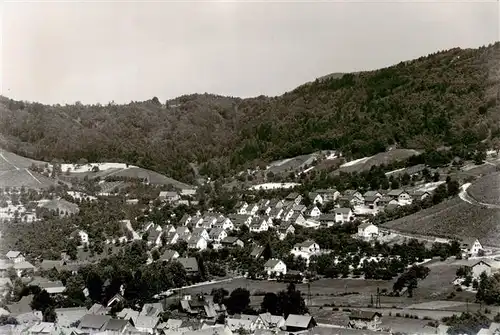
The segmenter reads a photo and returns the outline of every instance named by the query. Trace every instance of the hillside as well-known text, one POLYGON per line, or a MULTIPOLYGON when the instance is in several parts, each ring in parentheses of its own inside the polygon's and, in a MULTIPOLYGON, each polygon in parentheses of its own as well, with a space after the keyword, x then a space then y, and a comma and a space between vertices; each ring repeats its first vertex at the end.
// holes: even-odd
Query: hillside
POLYGON ((490 46, 477 49, 452 49, 375 71, 329 76, 301 86, 279 97, 259 97, 244 99, 203 94, 188 95, 162 103, 155 98, 144 102, 133 102, 129 104, 46 106, 40 104, 19 102, 4 98, 0 102, 0 146, 40 160, 62 159, 68 162, 75 162, 84 157, 88 161, 117 161, 147 168, 183 181, 193 181, 193 170, 189 163, 201 164, 200 173, 216 176, 254 164, 268 162, 325 150, 340 150, 348 159, 372 156, 396 144, 399 148, 420 149, 444 145, 451 146, 466 146, 499 136, 499 101, 500 42, 490 46))
POLYGON ((32 160, 0 149, 0 188, 13 187, 19 187, 23 186, 32 189, 45 189, 51 186, 56 186, 57 184, 56 180, 51 178, 46 177, 38 173, 28 170, 33 164, 42 165, 46 164, 44 162, 32 160))

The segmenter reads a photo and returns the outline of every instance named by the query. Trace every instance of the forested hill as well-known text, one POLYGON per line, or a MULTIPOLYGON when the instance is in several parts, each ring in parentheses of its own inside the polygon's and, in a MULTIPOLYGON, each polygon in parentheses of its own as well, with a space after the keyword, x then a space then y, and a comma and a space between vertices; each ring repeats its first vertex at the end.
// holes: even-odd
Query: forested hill
POLYGON ((50 161, 55 158, 73 162, 85 157, 89 161, 122 161, 152 169, 187 182, 193 176, 189 162, 206 163, 204 171, 217 174, 242 167, 249 163, 289 157, 322 149, 336 149, 354 157, 370 155, 385 150, 387 146, 395 144, 408 148, 425 148, 444 145, 472 145, 482 140, 499 137, 500 93, 500 43, 477 49, 452 49, 379 70, 339 76, 327 76, 278 97, 260 97, 245 99, 204 94, 186 95, 164 103, 155 98, 144 102, 133 102, 129 104, 46 106, 40 104, 19 102, 2 97, 0 108, 0 146, 31 158, 50 161))

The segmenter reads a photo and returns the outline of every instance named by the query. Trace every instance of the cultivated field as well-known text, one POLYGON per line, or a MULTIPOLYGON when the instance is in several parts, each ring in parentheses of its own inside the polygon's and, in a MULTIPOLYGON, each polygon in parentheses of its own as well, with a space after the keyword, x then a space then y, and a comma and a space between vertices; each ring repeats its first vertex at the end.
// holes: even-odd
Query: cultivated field
POLYGON ((406 233, 439 237, 454 238, 461 239, 471 237, 479 238, 485 245, 496 247, 500 247, 500 227, 497 222, 500 217, 500 210, 486 208, 467 203, 457 197, 443 202, 437 205, 408 216, 382 224, 382 227, 406 233))
POLYGON ((31 171, 29 169, 33 163, 39 165, 45 164, 44 162, 32 160, 15 154, 13 153, 1 150, 0 153, 0 188, 13 187, 22 187, 22 186, 33 189, 44 189, 57 184, 56 181, 53 179, 31 171))
POLYGON ((343 164, 336 172, 357 172, 369 170, 372 166, 376 166, 384 164, 392 163, 392 162, 404 160, 412 156, 420 154, 420 152, 412 149, 395 149, 390 151, 377 154, 373 156, 363 158, 343 164))

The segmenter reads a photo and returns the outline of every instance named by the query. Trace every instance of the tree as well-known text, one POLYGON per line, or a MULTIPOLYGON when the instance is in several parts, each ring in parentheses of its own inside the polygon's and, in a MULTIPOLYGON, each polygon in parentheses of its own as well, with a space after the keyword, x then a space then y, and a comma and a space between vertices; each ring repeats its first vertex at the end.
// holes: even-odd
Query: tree
POLYGON ((159 256, 161 256, 159 251, 157 250, 159 249, 154 249, 151 254, 153 260, 156 261, 161 257, 159 256))
POLYGON ((264 249, 262 253, 262 258, 263 256, 264 261, 266 261, 272 258, 273 256, 272 248, 271 247, 270 242, 267 242, 264 249))
POLYGON ((278 304, 277 313, 287 318, 289 314, 297 314, 302 315, 308 312, 305 302, 299 290, 296 290, 295 284, 291 283, 288 286, 286 291, 282 291, 278 293, 278 304))
POLYGON ((277 315, 278 313, 278 298, 277 294, 272 292, 267 292, 264 296, 263 300, 261 304, 261 312, 264 313, 268 312, 269 313, 273 315, 277 315))
POLYGON ((393 286, 393 291, 397 292, 401 292, 404 287, 406 287, 408 292, 408 296, 411 297, 413 296, 413 290, 417 288, 418 279, 424 279, 429 275, 430 269, 421 265, 414 265, 406 272, 401 275, 396 281, 393 286))
POLYGON ((33 310, 41 311, 43 314, 49 308, 53 308, 55 304, 54 300, 50 297, 49 293, 45 290, 41 290, 41 291, 34 295, 32 301, 30 305, 33 310))
POLYGON ((225 298, 229 295, 229 293, 226 289, 222 288, 217 288, 212 290, 211 294, 213 297, 213 302, 217 304, 221 304, 224 303, 225 298))
POLYGON ((232 291, 229 297, 226 302, 226 306, 229 314, 240 314, 248 308, 250 303, 250 293, 247 289, 241 288, 237 288, 232 291))

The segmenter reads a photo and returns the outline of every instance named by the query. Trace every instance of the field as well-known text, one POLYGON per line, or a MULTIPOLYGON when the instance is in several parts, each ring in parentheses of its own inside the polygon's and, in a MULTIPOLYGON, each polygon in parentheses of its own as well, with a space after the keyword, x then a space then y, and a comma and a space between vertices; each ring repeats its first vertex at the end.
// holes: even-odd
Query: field
POLYGON ((3 150, 0 153, 0 188, 13 187, 22 187, 22 186, 33 189, 44 189, 56 185, 56 181, 54 179, 46 177, 40 174, 28 170, 33 163, 40 165, 46 164, 44 162, 32 160, 3 150))
POLYGON ((500 247, 500 228, 498 225, 498 220, 500 213, 499 209, 486 208, 467 203, 457 197, 443 202, 437 205, 408 216, 382 224, 382 227, 405 233, 430 236, 461 239, 471 237, 479 238, 484 245, 496 247, 500 247))
POLYGON ((410 149, 396 149, 389 151, 380 153, 370 157, 363 158, 343 164, 336 172, 357 172, 369 170, 372 166, 376 166, 384 164, 392 163, 392 162, 404 160, 412 156, 420 154, 418 151, 410 149))
POLYGON ((275 174, 279 174, 291 171, 302 170, 304 166, 310 164, 315 160, 319 153, 314 153, 312 154, 302 155, 291 158, 273 162, 270 163, 266 173, 271 172, 275 174))
POLYGON ((500 172, 495 172, 481 178, 473 183, 467 190, 470 195, 475 199, 480 202, 491 204, 495 204, 500 205, 500 172))

